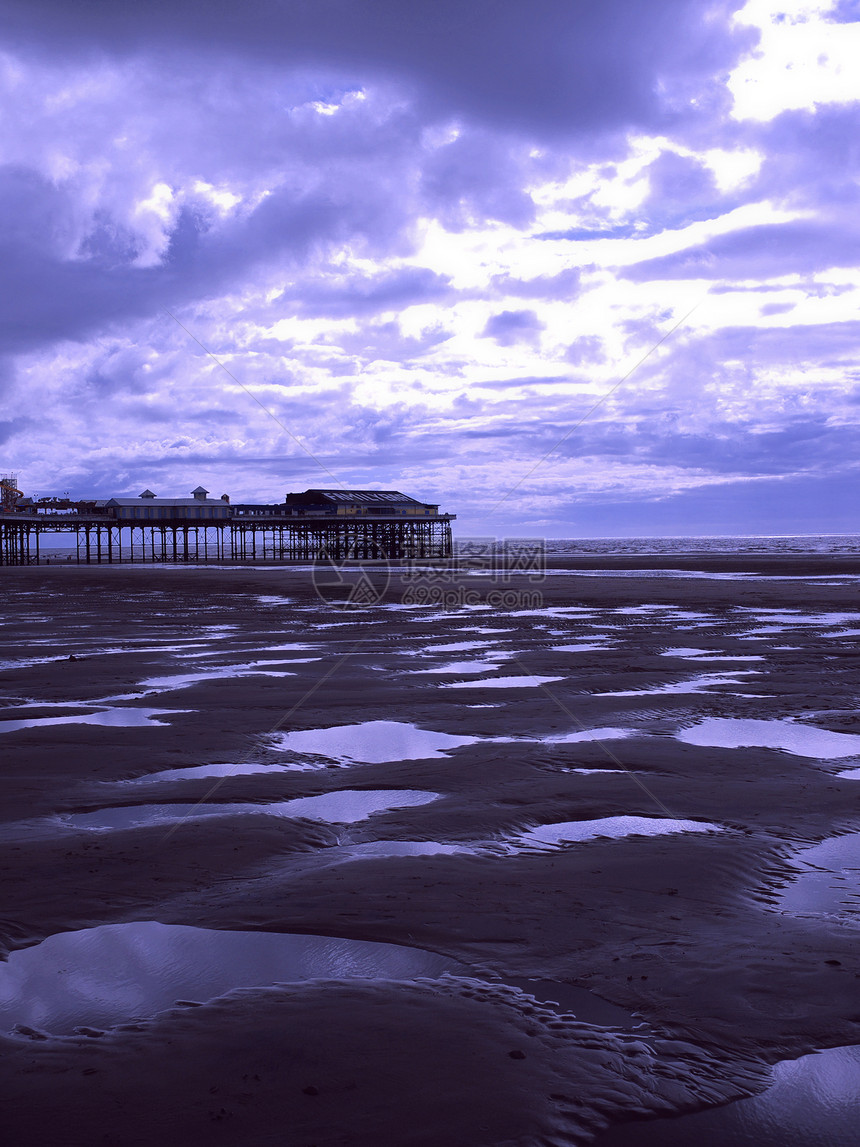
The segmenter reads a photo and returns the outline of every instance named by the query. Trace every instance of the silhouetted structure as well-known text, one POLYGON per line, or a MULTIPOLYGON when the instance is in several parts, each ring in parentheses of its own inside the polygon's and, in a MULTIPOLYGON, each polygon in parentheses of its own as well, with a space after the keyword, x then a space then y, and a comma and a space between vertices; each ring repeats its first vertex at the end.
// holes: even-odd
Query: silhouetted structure
POLYGON ((248 561, 253 560, 312 560, 323 556, 333 560, 443 558, 452 554, 451 514, 440 514, 438 505, 420 502, 397 491, 314 489, 288 495, 281 504, 231 504, 227 494, 215 499, 200 485, 186 498, 161 498, 148 488, 135 498, 72 500, 66 497, 26 498, 19 492, 14 475, 0 481, 0 565, 40 564, 43 536, 58 533, 75 534, 74 560, 79 563, 248 561))

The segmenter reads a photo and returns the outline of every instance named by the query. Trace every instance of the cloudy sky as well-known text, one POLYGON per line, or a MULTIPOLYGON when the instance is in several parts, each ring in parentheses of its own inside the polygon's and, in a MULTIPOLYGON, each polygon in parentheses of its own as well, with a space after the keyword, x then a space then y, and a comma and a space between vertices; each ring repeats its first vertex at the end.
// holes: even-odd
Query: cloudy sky
POLYGON ((198 483, 239 500, 274 500, 307 487, 397 488, 458 513, 460 534, 575 536, 665 534, 835 532, 860 530, 860 4, 827 0, 247 0, 146 0, 0 0, 0 248, 0 471, 15 471, 28 495, 185 494, 198 483))

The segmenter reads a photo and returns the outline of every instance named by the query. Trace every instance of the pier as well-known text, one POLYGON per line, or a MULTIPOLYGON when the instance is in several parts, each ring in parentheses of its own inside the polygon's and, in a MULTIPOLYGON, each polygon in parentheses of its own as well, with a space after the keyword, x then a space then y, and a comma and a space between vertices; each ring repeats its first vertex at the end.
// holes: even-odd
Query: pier
POLYGON ((310 490, 288 495, 282 504, 231 504, 227 494, 215 500, 200 486, 187 498, 160 498, 148 489, 135 498, 75 500, 56 497, 33 499, 22 496, 13 477, 0 479, 0 566, 40 565, 53 559, 45 553, 47 539, 58 534, 75 537, 65 559, 78 564, 251 562, 308 561, 325 558, 335 561, 384 559, 393 560, 445 558, 452 555, 452 514, 440 513, 438 505, 421 502, 395 491, 310 490))

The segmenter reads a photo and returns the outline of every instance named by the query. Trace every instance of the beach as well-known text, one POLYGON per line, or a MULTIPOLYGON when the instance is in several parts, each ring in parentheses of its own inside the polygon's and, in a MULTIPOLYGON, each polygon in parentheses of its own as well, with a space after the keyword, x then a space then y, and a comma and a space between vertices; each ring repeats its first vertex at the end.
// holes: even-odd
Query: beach
POLYGON ((3 753, 1 950, 12 960, 63 934, 155 922, 160 945, 187 929, 376 942, 423 954, 414 975, 369 974, 339 954, 328 975, 246 982, 195 999, 192 983, 167 1005, 150 1012, 144 985, 165 972, 134 963, 117 929, 112 957, 94 931, 80 966, 67 957, 0 987, 10 1020, 0 1038, 0 1111, 11 1143, 483 1146, 635 1142, 647 1119, 684 1115, 767 1091, 773 1065, 819 1050, 860 1044, 859 919, 845 865, 806 862, 804 851, 860 831, 860 765, 858 555, 551 556, 545 572, 362 569, 362 605, 302 567, 49 566, 0 569, 0 749, 3 753), (115 1014, 88 1019, 86 997, 98 998, 99 964, 138 968, 113 987, 115 1014), (51 1019, 60 980, 83 1009, 59 1031, 51 1019))

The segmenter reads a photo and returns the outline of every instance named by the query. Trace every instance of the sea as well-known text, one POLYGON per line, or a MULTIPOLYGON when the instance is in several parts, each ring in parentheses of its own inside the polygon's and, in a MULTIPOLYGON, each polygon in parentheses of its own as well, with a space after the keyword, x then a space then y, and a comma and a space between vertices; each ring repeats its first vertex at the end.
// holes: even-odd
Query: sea
POLYGON ((455 538, 454 546, 457 553, 480 552, 482 547, 487 547, 486 553, 542 546, 547 555, 635 556, 685 554, 771 555, 810 554, 860 554, 860 534, 821 534, 816 535, 722 535, 614 538, 541 538, 537 536, 525 536, 502 539, 476 536, 455 538))
MULTIPOLYGON (((718 535, 614 538, 610 537, 584 538, 544 538, 538 535, 523 535, 504 538, 488 535, 461 536, 454 539, 454 551, 456 556, 476 558, 524 551, 547 556, 608 556, 729 555, 860 555, 860 533, 853 534, 777 535, 718 535)), ((66 562, 75 560, 74 543, 70 546, 42 547, 42 561, 66 562)))

